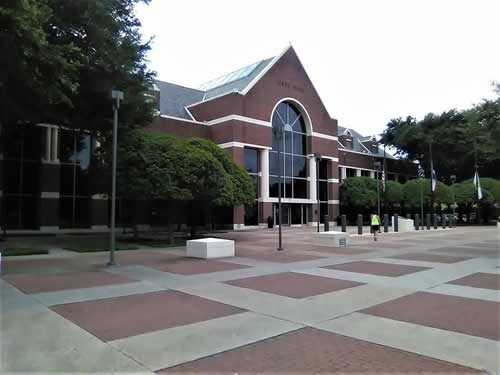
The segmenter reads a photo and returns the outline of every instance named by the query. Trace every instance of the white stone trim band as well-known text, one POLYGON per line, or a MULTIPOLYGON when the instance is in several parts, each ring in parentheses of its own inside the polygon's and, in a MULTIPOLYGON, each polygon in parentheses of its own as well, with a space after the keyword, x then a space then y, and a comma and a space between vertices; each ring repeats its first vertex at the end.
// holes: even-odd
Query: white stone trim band
POLYGON ((339 200, 328 200, 328 204, 337 205, 341 204, 340 203, 339 200))
POLYGON ((266 146, 253 144, 238 142, 226 142, 228 143, 218 144, 219 147, 224 148, 233 148, 231 147, 241 148, 248 147, 260 149, 266 149, 270 150, 272 148, 268 146, 266 146))
POLYGON ((328 181, 328 183, 339 183, 339 179, 335 178, 329 178, 328 181))
POLYGON ((311 136, 316 137, 326 139, 334 141, 338 141, 338 137, 336 136, 329 135, 321 133, 316 132, 312 132, 311 136))

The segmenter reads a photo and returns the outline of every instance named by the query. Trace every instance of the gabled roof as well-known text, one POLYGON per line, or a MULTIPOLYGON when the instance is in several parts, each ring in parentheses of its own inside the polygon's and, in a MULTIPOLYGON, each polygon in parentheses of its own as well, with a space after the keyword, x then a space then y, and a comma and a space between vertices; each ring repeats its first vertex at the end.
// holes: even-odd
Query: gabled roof
MULTIPOLYGON (((384 153, 382 147, 378 146, 379 153, 375 153, 371 152, 369 148, 363 143, 372 140, 373 136, 364 136, 359 133, 351 128, 346 128, 339 125, 337 132, 338 136, 346 135, 348 131, 351 135, 353 140, 353 149, 346 148, 341 139, 339 139, 339 149, 342 150, 353 151, 369 155, 382 157, 384 153)), ((395 157, 388 152, 386 152, 386 158, 395 159, 395 157)))
POLYGON ((242 92, 254 79, 256 77, 270 64, 273 58, 262 60, 212 80, 201 85, 200 88, 205 90, 205 95, 203 99, 205 100, 231 92, 242 92))
POLYGON ((155 84, 160 92, 160 107, 159 109, 161 114, 189 119, 191 119, 190 114, 186 111, 185 107, 189 105, 202 100, 205 93, 203 91, 182 86, 166 82, 155 80, 155 84))

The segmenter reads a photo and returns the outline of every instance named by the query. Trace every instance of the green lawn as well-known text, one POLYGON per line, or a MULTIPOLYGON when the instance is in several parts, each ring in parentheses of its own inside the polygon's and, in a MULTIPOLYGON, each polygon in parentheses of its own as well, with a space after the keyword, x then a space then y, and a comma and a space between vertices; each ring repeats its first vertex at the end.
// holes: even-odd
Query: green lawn
MULTIPOLYGON (((63 249, 81 253, 109 251, 109 241, 106 239, 98 239, 80 238, 78 242, 72 240, 71 243, 65 244, 63 245, 63 249)), ((139 246, 132 244, 128 244, 124 243, 116 242, 116 251, 131 250, 138 250, 139 246)))

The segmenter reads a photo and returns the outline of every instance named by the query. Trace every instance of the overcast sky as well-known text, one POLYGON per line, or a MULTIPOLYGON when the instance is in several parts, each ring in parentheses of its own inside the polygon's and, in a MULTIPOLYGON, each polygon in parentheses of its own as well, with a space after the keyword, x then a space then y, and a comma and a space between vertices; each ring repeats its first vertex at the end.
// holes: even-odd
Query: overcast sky
POLYGON ((177 1, 153 0, 149 6, 138 6, 137 13, 143 24, 143 35, 155 37, 150 57, 151 68, 157 71, 159 79, 191 87, 197 87, 206 81, 262 59, 277 55, 291 42, 332 117, 337 118, 340 125, 353 128, 367 135, 380 133, 391 118, 410 115, 420 118, 427 112, 439 112, 454 108, 466 108, 486 97, 494 97, 489 82, 500 79, 500 0, 418 0, 413 1, 359 0, 310 0, 306 1, 256 0, 181 0, 177 1))

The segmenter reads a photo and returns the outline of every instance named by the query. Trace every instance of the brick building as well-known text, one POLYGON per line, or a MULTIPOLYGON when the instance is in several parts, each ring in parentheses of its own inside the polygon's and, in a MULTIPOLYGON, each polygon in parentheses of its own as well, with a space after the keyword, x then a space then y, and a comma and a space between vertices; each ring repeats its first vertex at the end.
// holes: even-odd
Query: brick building
MULTIPOLYGON (((253 64, 208 82, 197 89, 189 88, 157 80, 152 92, 157 100, 159 115, 147 129, 183 137, 199 137, 208 138, 229 152, 236 161, 245 167, 254 180, 257 192, 256 205, 249 207, 237 207, 226 210, 222 224, 236 228, 264 224, 269 216, 276 222, 277 213, 279 162, 284 176, 282 187, 283 223, 293 225, 316 223, 319 200, 320 218, 327 214, 332 221, 339 215, 339 185, 345 177, 357 175, 375 176, 374 161, 382 159, 385 155, 374 137, 364 137, 353 130, 338 126, 337 120, 330 116, 293 48, 289 46, 279 55, 253 64), (283 136, 278 140, 273 130, 283 128, 283 136), (282 158, 278 161, 277 147, 281 146, 282 158), (321 155, 318 164, 315 155, 321 155)), ((96 142, 91 134, 62 129, 54 125, 40 124, 29 128, 21 128, 8 137, 13 139, 0 157, 0 193, 7 226, 10 230, 37 230, 54 232, 79 228, 90 230, 105 230, 108 224, 109 202, 107 196, 92 193, 92 180, 89 168, 96 142)), ((396 159, 386 153, 388 178, 403 181, 417 173, 414 163, 396 159)), ((160 204, 144 204, 141 216, 144 225, 155 224, 154 216, 160 204)))

